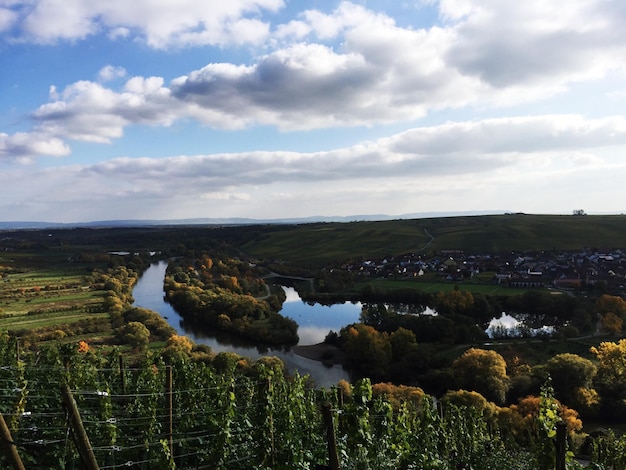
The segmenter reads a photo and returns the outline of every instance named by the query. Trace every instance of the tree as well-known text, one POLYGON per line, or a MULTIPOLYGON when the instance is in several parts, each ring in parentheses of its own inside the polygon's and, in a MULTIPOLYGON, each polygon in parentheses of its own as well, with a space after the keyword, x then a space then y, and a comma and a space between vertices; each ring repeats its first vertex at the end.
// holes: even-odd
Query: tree
POLYGON ((626 318, 626 302, 621 297, 609 295, 605 294, 598 298, 596 302, 596 306, 601 314, 612 313, 616 314, 621 318, 626 318))
POLYGON ((443 315, 450 314, 462 314, 468 311, 474 305, 474 299, 471 292, 456 289, 447 293, 439 292, 435 298, 435 309, 438 313, 443 315))
POLYGON ((342 330, 342 337, 344 341, 344 348, 355 366, 375 377, 383 377, 392 358, 392 348, 386 333, 381 333, 372 327, 362 324, 355 324, 342 330))
POLYGON ((507 375, 505 360, 501 355, 494 351, 475 348, 470 348, 453 362, 453 369, 458 382, 458 387, 479 393, 489 400, 493 401, 498 404, 504 404, 507 393, 512 383, 507 375))
POLYGON ((139 322, 132 321, 118 329, 118 336, 121 341, 136 349, 142 350, 146 348, 149 343, 150 337, 150 332, 146 326, 139 322))
POLYGON ((479 393, 474 391, 460 390, 455 391, 448 391, 442 398, 442 403, 446 404, 450 404, 461 407, 467 407, 472 408, 480 412, 484 417, 489 418, 493 416, 496 412, 496 408, 495 404, 489 402, 479 393))
POLYGON ((404 385, 396 385, 389 383, 377 383, 372 386, 373 397, 382 397, 389 401, 394 410, 399 410, 402 403, 409 403, 413 406, 420 408, 423 404, 426 395, 422 388, 404 385))
POLYGON ((588 391, 592 388, 592 383, 597 371, 596 366, 589 360, 575 354, 569 353, 564 353, 556 355, 547 361, 546 365, 546 369, 552 379, 552 385, 554 389, 556 397, 562 402, 566 403, 578 409, 581 405, 585 406, 585 403, 579 403, 580 393, 582 388, 588 391))
POLYGON ((398 360, 399 361, 408 356, 417 350, 417 343, 415 334, 410 330, 400 327, 389 336, 392 350, 392 356, 394 361, 398 360))
POLYGON ((166 343, 166 346, 163 351, 163 356, 173 358, 176 357, 181 358, 185 358, 189 357, 194 345, 192 341, 187 336, 177 335, 176 334, 169 337, 166 343))
POLYGON ((609 312, 601 316, 601 321, 602 329, 606 332, 610 334, 616 335, 620 333, 622 329, 623 324, 623 320, 619 316, 612 312, 609 312))
POLYGON ((596 307, 601 315, 601 323, 604 330, 611 334, 617 334, 621 332, 624 320, 626 320, 626 302, 621 297, 608 295, 602 295, 596 302, 596 307))
POLYGON ((598 361, 597 372, 594 383, 596 389, 600 395, 602 411, 606 418, 619 419, 626 418, 626 403, 624 399, 626 395, 626 339, 622 339, 618 343, 610 342, 602 342, 597 348, 593 347, 590 349, 598 361))

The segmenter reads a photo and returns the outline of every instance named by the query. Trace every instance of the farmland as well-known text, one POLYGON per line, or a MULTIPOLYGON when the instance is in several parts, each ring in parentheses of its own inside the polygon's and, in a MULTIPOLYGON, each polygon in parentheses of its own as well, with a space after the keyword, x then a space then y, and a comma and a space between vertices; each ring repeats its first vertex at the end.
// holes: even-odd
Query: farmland
MULTIPOLYGON (((236 256, 258 260, 281 272, 316 276, 319 271, 352 260, 372 259, 414 253, 425 258, 434 257, 445 250, 456 250, 468 253, 489 253, 531 250, 578 250, 584 247, 621 247, 626 229, 626 216, 543 216, 519 214, 506 215, 343 223, 323 223, 296 225, 265 225, 220 227, 214 226, 170 226, 96 229, 30 230, 4 232, 0 238, 0 328, 25 334, 29 332, 45 333, 45 337, 61 337, 74 326, 87 331, 95 329, 98 334, 110 334, 105 325, 108 312, 105 304, 108 288, 94 280, 94 273, 103 272, 112 267, 130 263, 130 269, 139 274, 150 257, 148 251, 160 253, 159 257, 176 256, 228 246, 228 250, 236 256), (125 256, 110 252, 134 253, 125 256)), ((383 277, 361 280, 350 288, 354 293, 367 284, 382 289, 410 288, 425 292, 447 292, 455 288, 455 283, 445 282, 439 277, 428 275, 418 279, 402 279, 383 277)), ((463 290, 484 295, 517 295, 521 290, 489 283, 489 273, 462 284, 463 290)))
MULTIPOLYGON (((210 381, 220 380, 222 372, 251 374, 250 363, 231 353, 215 354, 177 335, 158 313, 132 307, 132 286, 148 264, 158 259, 172 259, 171 283, 185 301, 200 300, 202 318, 249 328, 250 316, 243 306, 266 301, 265 273, 271 272, 303 278, 316 291, 308 295, 350 296, 372 302, 361 323, 343 329, 326 345, 342 348, 351 367, 364 378, 399 384, 397 389, 467 400, 498 400, 500 408, 491 403, 487 407, 503 419, 532 403, 539 406, 539 394, 551 366, 555 372, 554 391, 563 405, 572 406, 583 418, 609 425, 626 413, 621 398, 626 387, 608 364, 612 351, 626 349, 626 342, 612 343, 622 337, 626 307, 620 287, 624 282, 622 237, 626 218, 620 216, 540 216, 512 215, 337 224, 265 225, 220 227, 186 226, 4 232, 0 237, 0 330, 3 334, 3 353, 11 364, 28 361, 29 386, 43 388, 48 382, 32 364, 44 357, 51 359, 50 369, 73 365, 77 370, 94 360, 92 374, 124 374, 122 361, 142 366, 150 380, 163 373, 165 363, 179 364, 181 374, 174 380, 186 390, 199 378, 182 364, 195 368, 210 381), (556 336, 486 339, 483 324, 502 310, 534 313, 563 327, 556 336), (586 283, 555 295, 545 286, 553 270, 584 270, 586 283), (417 306, 433 303, 438 316, 396 314, 390 306, 392 297, 401 303, 414 298, 417 306), (546 272, 543 280, 494 283, 495 275, 527 276, 541 265, 546 272), (464 373, 463 358, 473 365, 482 356, 495 359, 497 368, 464 373), (569 375, 558 376, 558 360, 567 368, 584 370, 571 385, 569 375), (496 377, 501 381, 474 381, 477 372, 496 377), (247 300, 226 313, 227 299, 247 300)), ((111 415, 104 413, 101 421, 125 443, 128 458, 137 459, 124 426, 109 426, 111 415)), ((389 441, 392 451, 385 459, 417 459, 411 452, 422 444, 412 444, 399 454, 396 442, 389 441)), ((246 426, 253 418, 233 412, 222 426, 246 426)), ((10 388, 3 407, 6 413, 26 403, 13 397, 17 388, 10 388)), ((5 372, 14 383, 25 382, 18 367, 5 372)), ((224 394, 215 399, 241 400, 224 381, 224 394)), ((578 431, 572 431, 582 449, 580 425, 576 412, 569 414, 578 431)), ((117 376, 100 384, 113 390, 122 385, 117 376)), ((364 445, 370 461, 378 455, 369 439, 364 445)), ((149 396, 163 397, 161 377, 149 396)), ((433 460, 456 458, 433 449, 433 460)), ((203 452, 176 444, 175 455, 185 451, 203 452)), ((161 462, 158 447, 151 450, 151 458, 161 462)), ((373 402, 358 410, 359 414, 378 405, 373 402)), ((69 377, 70 386, 80 389, 82 385, 69 377)), ((179 403, 181 418, 189 404, 179 403)), ((490 420, 489 427, 509 425, 490 420)), ((616 450, 624 441, 609 441, 616 450)), ((273 400, 269 387, 263 397, 273 400)), ((112 454, 98 456, 111 462, 112 454)), ((267 318, 267 312, 261 309, 258 316, 267 318)), ((14 427, 27 433, 27 425, 14 427)), ((383 382, 376 386, 393 390, 383 382)), ((349 445, 345 455, 355 450, 349 445)), ((253 458, 265 455, 255 451, 253 458)))

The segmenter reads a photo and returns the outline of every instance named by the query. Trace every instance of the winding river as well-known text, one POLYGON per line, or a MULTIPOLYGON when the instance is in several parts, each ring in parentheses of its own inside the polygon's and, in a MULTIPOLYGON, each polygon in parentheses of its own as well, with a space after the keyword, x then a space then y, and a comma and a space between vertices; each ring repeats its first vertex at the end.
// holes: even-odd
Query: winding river
MULTIPOLYGON (((150 266, 139 279, 133 290, 134 306, 145 308, 160 313, 178 333, 187 336, 198 344, 209 345, 215 353, 229 351, 254 359, 264 356, 276 356, 283 360, 290 373, 297 371, 301 374, 308 374, 318 387, 330 387, 342 379, 349 380, 349 373, 340 366, 326 367, 321 363, 296 355, 293 351, 271 350, 259 348, 241 341, 218 338, 186 323, 170 304, 164 301, 163 282, 168 263, 164 260, 150 266)), ((309 304, 302 301, 296 291, 290 287, 284 287, 287 298, 280 313, 295 320, 299 326, 298 333, 300 338, 299 345, 310 345, 322 342, 330 330, 337 331, 345 325, 358 322, 361 310, 361 303, 347 303, 328 306, 317 304, 309 304)))

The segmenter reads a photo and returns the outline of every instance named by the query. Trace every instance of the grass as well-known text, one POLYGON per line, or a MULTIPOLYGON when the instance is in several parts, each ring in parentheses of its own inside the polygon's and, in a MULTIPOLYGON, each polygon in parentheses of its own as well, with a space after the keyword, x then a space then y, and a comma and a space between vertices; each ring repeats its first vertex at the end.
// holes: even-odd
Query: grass
POLYGON ((519 295, 524 293, 527 289, 515 288, 505 286, 482 283, 463 282, 459 283, 443 281, 445 282, 410 280, 401 280, 377 279, 359 285, 356 289, 359 289, 368 284, 384 290, 391 289, 412 288, 427 293, 434 293, 439 292, 448 293, 458 288, 463 291, 474 293, 480 293, 486 295, 519 295))
POLYGON ((101 303, 103 291, 92 290, 86 277, 94 266, 88 264, 68 261, 68 253, 56 250, 36 249, 19 252, 11 252, 10 257, 4 256, 0 261, 0 273, 4 273, 0 285, 0 330, 34 331, 54 328, 65 331, 72 331, 72 326, 82 320, 91 320, 108 317, 108 313, 91 313, 92 307, 101 303))
POLYGON ((292 263, 322 264, 340 260, 376 258, 412 253, 431 255, 439 253, 443 250, 461 250, 468 253, 495 253, 509 251, 568 250, 579 250, 585 247, 608 248, 622 247, 624 242, 623 235, 626 231, 626 215, 601 216, 512 215, 457 217, 369 222, 305 224, 295 226, 275 227, 243 245, 244 252, 262 259, 278 259, 292 263))

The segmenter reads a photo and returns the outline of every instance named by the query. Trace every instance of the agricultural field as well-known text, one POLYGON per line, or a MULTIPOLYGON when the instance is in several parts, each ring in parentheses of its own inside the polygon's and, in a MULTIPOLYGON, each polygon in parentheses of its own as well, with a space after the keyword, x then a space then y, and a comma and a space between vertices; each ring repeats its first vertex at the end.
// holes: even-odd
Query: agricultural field
POLYGON ((366 283, 358 284, 356 288, 368 285, 385 290, 410 288, 419 290, 425 293, 435 293, 440 292, 447 293, 460 288, 464 291, 470 292, 473 294, 479 293, 485 295, 518 295, 522 294, 527 290, 523 289, 508 287, 505 285, 493 285, 487 281, 481 282, 464 282, 461 286, 453 282, 447 282, 435 279, 427 280, 412 279, 408 280, 380 279, 376 279, 366 283))
POLYGON ((97 330, 100 335, 108 323, 108 314, 103 307, 104 290, 95 288, 90 279, 91 271, 103 263, 81 262, 62 252, 30 251, 12 252, 4 252, 0 260, 0 331, 9 331, 19 336, 27 336, 31 339, 46 340, 62 340, 71 332, 74 340, 92 336, 97 330))
POLYGON ((439 218, 366 222, 309 224, 280 227, 264 232, 242 246, 243 251, 259 258, 270 259, 274 258, 293 263, 325 263, 345 259, 356 259, 372 257, 396 256, 411 252, 430 255, 446 250, 460 250, 473 253, 492 253, 515 250, 525 251, 538 250, 579 250, 585 247, 609 248, 620 247, 625 243, 623 235, 626 231, 626 216, 564 216, 508 214, 505 215, 439 218))

